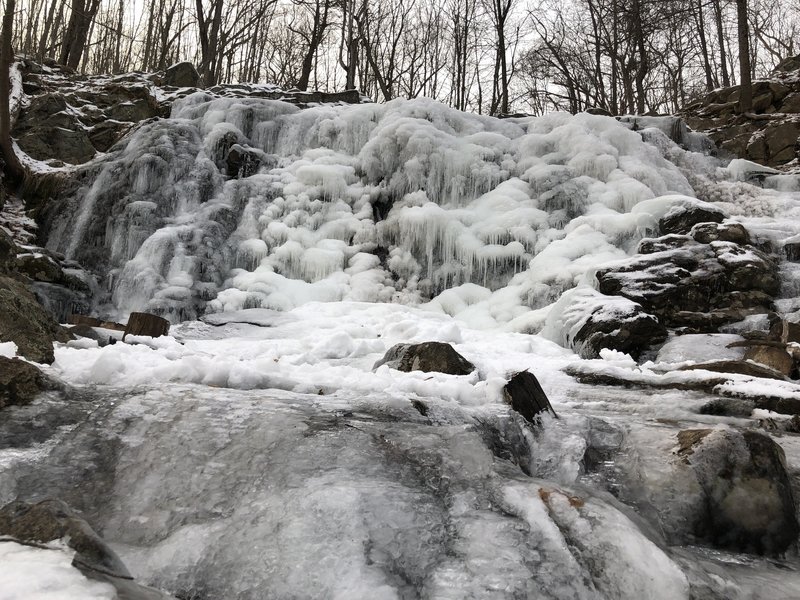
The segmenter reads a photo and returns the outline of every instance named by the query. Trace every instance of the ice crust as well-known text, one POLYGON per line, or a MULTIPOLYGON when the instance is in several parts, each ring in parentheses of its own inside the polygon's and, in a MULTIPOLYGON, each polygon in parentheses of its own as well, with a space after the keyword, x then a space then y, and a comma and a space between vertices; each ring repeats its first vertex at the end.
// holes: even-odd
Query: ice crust
MULTIPOLYGON (((485 289, 477 303, 462 298, 474 320, 487 326, 509 323, 533 309, 547 306, 599 264, 626 256, 644 234, 652 233, 660 210, 695 195, 680 169, 664 157, 662 150, 614 119, 585 114, 502 120, 459 112, 430 100, 398 100, 381 105, 323 106, 301 109, 275 100, 212 98, 199 92, 174 103, 171 118, 140 126, 120 147, 92 165, 92 181, 72 194, 50 234, 49 246, 103 274, 111 294, 104 309, 124 315, 133 310, 152 310, 177 321, 208 312, 257 307, 287 310, 307 302, 344 300, 421 303, 469 285, 485 289), (225 157, 233 143, 255 154, 261 163, 257 173, 245 178, 228 177, 225 157)), ((688 161, 708 160, 667 142, 688 161)), ((473 299, 475 287, 462 288, 473 299)))

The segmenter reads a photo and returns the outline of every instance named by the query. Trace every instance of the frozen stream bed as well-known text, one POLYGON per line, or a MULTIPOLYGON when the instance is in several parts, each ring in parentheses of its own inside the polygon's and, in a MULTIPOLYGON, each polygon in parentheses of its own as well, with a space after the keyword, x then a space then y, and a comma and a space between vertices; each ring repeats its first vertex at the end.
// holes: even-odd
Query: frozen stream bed
MULTIPOLYGON (((78 509, 118 553, 138 581, 187 599, 336 598, 551 598, 666 599, 673 598, 800 598, 800 568, 794 554, 776 560, 717 551, 692 544, 662 523, 660 512, 679 513, 689 492, 669 483, 678 431, 692 427, 753 428, 757 421, 696 414, 710 396, 698 392, 602 387, 579 384, 560 369, 581 359, 540 336, 472 329, 440 313, 396 304, 310 303, 284 313, 255 308, 173 326, 170 337, 99 347, 86 340, 59 347, 51 371, 75 387, 65 395, 45 394, 34 405, 6 410, 0 429, 0 499, 59 497, 78 509), (478 368, 468 376, 398 371, 372 365, 396 342, 448 341, 478 368), (510 373, 527 368, 536 374, 559 416, 532 428, 502 401, 502 388, 510 373)), ((794 436, 779 437, 793 482, 797 483, 800 447, 794 436)), ((623 355, 607 352, 594 368, 641 369, 623 355)))

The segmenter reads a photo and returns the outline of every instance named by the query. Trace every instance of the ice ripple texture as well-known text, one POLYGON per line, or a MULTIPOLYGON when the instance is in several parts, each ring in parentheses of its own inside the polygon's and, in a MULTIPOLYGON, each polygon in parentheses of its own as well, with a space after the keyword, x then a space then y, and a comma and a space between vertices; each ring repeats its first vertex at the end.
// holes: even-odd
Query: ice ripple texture
POLYGON ((50 227, 49 246, 97 273, 108 291, 100 309, 123 316, 134 310, 148 310, 178 321, 213 312, 253 308, 291 309, 307 302, 343 300, 418 303, 435 299, 437 307, 454 316, 469 311, 485 326, 511 323, 513 329, 524 330, 526 313, 554 302, 563 291, 581 283, 596 265, 627 255, 643 235, 652 232, 660 211, 674 199, 694 195, 691 184, 664 152, 690 157, 655 128, 644 136, 612 118, 585 114, 502 120, 459 112, 431 100, 399 100, 380 105, 319 106, 302 110, 277 100, 212 98, 199 92, 175 103, 171 118, 144 124, 105 156, 88 167, 89 173, 62 198, 50 227), (232 147, 258 168, 236 169, 229 159, 232 147), (643 201, 654 199, 649 210, 637 210, 643 201))

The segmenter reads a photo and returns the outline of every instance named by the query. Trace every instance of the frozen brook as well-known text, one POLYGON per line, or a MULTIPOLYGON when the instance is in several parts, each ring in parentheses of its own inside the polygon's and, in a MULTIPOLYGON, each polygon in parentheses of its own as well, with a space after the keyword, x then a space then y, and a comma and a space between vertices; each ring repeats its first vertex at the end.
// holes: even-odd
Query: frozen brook
MULTIPOLYGON (((799 385, 736 374, 712 390, 686 389, 713 377, 708 371, 678 371, 676 367, 727 352, 727 338, 693 338, 637 360, 613 350, 585 360, 566 347, 562 293, 593 299, 594 273, 606 263, 628 259, 674 207, 716 205, 777 251, 800 239, 800 188, 797 176, 755 173, 751 164, 723 162, 705 155, 703 137, 687 133, 679 146, 652 120, 634 125, 588 114, 502 120, 460 113, 428 100, 301 109, 273 100, 214 98, 200 92, 175 102, 171 118, 146 123, 89 166, 43 220, 49 247, 91 275, 96 314, 124 320, 131 311, 152 311, 173 321, 169 336, 106 345, 86 338, 55 346, 55 362, 44 370, 68 384, 67 391, 46 393, 30 406, 5 410, 0 425, 0 502, 58 497, 74 507, 108 541, 137 580, 185 600, 338 599, 429 599, 786 600, 800 598, 800 565, 795 547, 772 558, 719 550, 692 538, 689 522, 702 490, 684 483, 677 433, 687 429, 756 430, 758 418, 703 415, 698 410, 718 393, 745 397, 765 391, 787 398, 800 398, 799 385), (396 371, 376 364, 395 343, 448 342, 477 368, 469 375, 396 371), (510 374, 528 369, 537 376, 558 414, 530 425, 504 403, 503 388, 510 374), (573 367, 630 382, 630 387, 583 384, 564 372, 573 367)), ((106 598, 110 591, 64 570, 64 550, 22 548, 0 543, 0 600, 40 597, 18 585, 32 563, 76 593, 55 598, 106 598)), ((779 307, 783 316, 797 318, 800 271, 785 262, 779 307)), ((773 435, 783 450, 795 497, 800 498, 800 437, 773 435)), ((779 421, 782 416, 758 410, 754 416, 779 421)), ((741 499, 743 515, 760 510, 741 499)))
MULTIPOLYGON (((678 429, 736 426, 737 419, 696 415, 696 409, 709 398, 698 392, 631 390, 577 384, 559 369, 577 358, 570 352, 538 336, 474 330, 438 313, 389 304, 315 303, 284 313, 257 308, 176 326, 172 337, 104 347, 60 347, 53 368, 81 391, 65 401, 51 395, 13 412, 0 426, 6 450, 0 451, 0 500, 57 496, 79 509, 111 544, 138 580, 186 598, 797 598, 800 578, 795 559, 765 559, 669 543, 653 511, 683 502, 674 489, 659 486, 660 474, 670 467, 678 429), (468 377, 370 367, 396 341, 447 340, 478 368, 468 377), (499 398, 508 371, 534 370, 560 416, 532 429, 499 398), (22 427, 34 422, 34 437, 22 427)), ((800 455, 795 438, 779 438, 794 474, 800 455)), ((626 364, 626 357, 607 355, 609 368, 626 364)))

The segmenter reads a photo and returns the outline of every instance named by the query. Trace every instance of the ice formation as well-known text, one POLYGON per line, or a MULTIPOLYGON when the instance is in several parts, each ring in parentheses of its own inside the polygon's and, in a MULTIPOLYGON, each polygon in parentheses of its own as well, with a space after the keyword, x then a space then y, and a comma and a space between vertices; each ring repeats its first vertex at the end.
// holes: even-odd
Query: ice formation
POLYGON ((604 116, 553 114, 540 118, 498 119, 462 113, 430 100, 398 100, 381 105, 319 106, 302 110, 276 100, 213 98, 198 92, 174 103, 171 119, 144 124, 106 156, 89 167, 89 176, 66 198, 50 228, 49 246, 98 273, 108 291, 101 308, 112 314, 146 309, 179 321, 207 312, 258 307, 287 310, 307 302, 344 300, 416 303, 427 302, 452 314, 463 312, 487 326, 502 324, 520 330, 543 324, 534 309, 549 306, 563 291, 583 282, 598 264, 625 256, 655 225, 659 210, 695 193, 679 167, 665 157, 666 150, 709 169, 701 155, 682 150, 656 127, 637 132, 628 124, 604 116))

